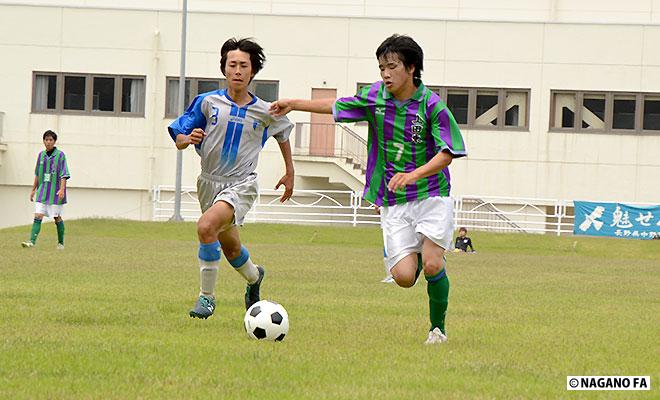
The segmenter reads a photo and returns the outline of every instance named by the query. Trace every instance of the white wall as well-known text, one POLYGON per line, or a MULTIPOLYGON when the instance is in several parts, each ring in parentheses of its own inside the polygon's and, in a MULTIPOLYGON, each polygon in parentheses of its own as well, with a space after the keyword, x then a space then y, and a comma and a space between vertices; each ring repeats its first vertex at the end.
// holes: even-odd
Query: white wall
MULTIPOLYGON (((604 1, 449 1, 433 7, 424 1, 408 1, 404 8, 394 1, 206 1, 190 0, 187 76, 220 77, 218 51, 223 41, 230 36, 254 36, 265 49, 269 60, 258 78, 280 80, 280 97, 309 97, 313 87, 337 88, 339 96, 353 94, 356 83, 379 80, 374 51, 384 38, 394 32, 411 34, 425 49, 425 83, 435 85, 531 88, 530 132, 464 131, 470 157, 453 163, 453 190, 455 194, 660 202, 660 135, 580 134, 549 132, 550 89, 660 92, 660 0, 604 1), (587 24, 583 22, 617 22, 612 24, 587 24), (235 14, 219 14, 229 9, 235 14)), ((0 112, 5 112, 2 142, 8 144, 0 168, 0 199, 13 207, 23 203, 29 192, 36 153, 42 149, 41 134, 51 128, 60 134, 58 144, 67 154, 72 172, 71 193, 89 191, 90 196, 74 196, 66 214, 77 215, 73 209, 92 210, 94 188, 107 197, 112 188, 117 210, 142 209, 125 215, 131 218, 149 218, 149 210, 140 205, 153 185, 174 183, 175 150, 166 132, 165 103, 165 77, 179 75, 180 1, 114 1, 111 8, 106 1, 0 1, 0 53, 4 61, 0 66, 0 112), (31 114, 32 71, 126 74, 147 76, 145 118, 133 118, 31 114)), ((278 146, 270 140, 258 170, 262 187, 272 187, 283 172, 278 146)), ((194 151, 185 151, 183 185, 192 185, 200 168, 194 151)), ((29 221, 31 208, 28 204, 26 214, 17 219, 15 209, 0 208, 0 227, 29 221)), ((292 120, 309 121, 308 114, 293 113, 292 120)), ((109 207, 101 215, 116 215, 109 207)))

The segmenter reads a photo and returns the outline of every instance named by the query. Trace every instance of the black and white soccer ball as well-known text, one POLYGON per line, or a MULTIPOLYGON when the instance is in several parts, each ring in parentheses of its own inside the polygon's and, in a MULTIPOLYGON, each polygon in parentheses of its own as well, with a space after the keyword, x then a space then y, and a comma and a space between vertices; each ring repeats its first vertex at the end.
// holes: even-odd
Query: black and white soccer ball
POLYGON ((266 300, 261 300, 250 307, 246 312, 244 319, 244 324, 247 334, 250 339, 261 340, 282 341, 288 332, 289 326, 288 314, 282 305, 266 300))

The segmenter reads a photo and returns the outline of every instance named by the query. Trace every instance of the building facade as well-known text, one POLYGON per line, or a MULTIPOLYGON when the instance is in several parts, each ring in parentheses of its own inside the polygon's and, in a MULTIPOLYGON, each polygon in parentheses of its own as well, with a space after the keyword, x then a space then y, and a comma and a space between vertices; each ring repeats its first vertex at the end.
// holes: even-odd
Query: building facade
MULTIPOLYGON (((441 94, 463 128, 469 156, 452 164, 452 194, 660 203, 660 51, 660 0, 602 1, 555 0, 541 1, 482 0, 442 2, 442 6, 429 6, 427 1, 373 1, 273 0, 253 1, 189 0, 186 76, 190 78, 186 97, 223 85, 219 64, 219 47, 229 37, 253 37, 264 47, 268 61, 252 89, 267 98, 353 95, 360 84, 380 80, 374 50, 391 33, 410 34, 425 51, 423 82, 441 94)), ((37 153, 42 149, 41 134, 49 128, 59 133, 58 145, 67 155, 71 172, 66 218, 97 216, 149 220, 152 216, 150 191, 155 185, 174 184, 176 151, 165 129, 175 113, 180 57, 181 1, 136 0, 132 1, 46 1, 0 1, 0 51, 4 61, 0 67, 0 227, 29 223, 33 209, 28 199, 37 153)), ((314 158, 306 157, 297 166, 297 189, 325 189, 355 186, 355 181, 343 183, 327 179, 314 165, 314 158)), ((261 187, 272 188, 285 170, 275 141, 266 145, 258 169, 261 187)), ((199 170, 199 160, 193 150, 184 152, 183 185, 193 185, 199 170)), ((322 122, 305 113, 291 113, 293 122, 322 122)), ((350 124, 346 127, 364 138, 364 125, 350 124)))

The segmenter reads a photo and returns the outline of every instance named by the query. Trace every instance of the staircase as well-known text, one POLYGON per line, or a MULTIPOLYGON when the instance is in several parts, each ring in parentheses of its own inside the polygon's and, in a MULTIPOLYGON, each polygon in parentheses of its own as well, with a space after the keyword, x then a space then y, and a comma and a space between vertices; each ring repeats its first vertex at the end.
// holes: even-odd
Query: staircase
POLYGON ((336 124, 323 124, 297 123, 295 130, 295 145, 293 151, 293 157, 295 161, 297 175, 305 177, 327 178, 330 185, 340 185, 355 191, 362 191, 365 181, 367 153, 367 142, 356 133, 344 125, 336 124))

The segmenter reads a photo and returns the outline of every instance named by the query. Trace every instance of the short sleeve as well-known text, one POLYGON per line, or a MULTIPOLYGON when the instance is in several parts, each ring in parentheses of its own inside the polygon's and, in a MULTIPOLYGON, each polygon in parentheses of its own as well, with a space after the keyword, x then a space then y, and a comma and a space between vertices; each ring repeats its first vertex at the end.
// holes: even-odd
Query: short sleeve
POLYGON ((39 167, 41 160, 42 153, 40 152, 38 156, 37 157, 35 168, 35 176, 38 176, 39 174, 39 167))
POLYGON ((60 179, 64 178, 68 179, 70 178, 70 174, 65 154, 61 152, 61 157, 59 161, 58 169, 60 173, 60 179))
POLYGON ((455 158, 466 156, 467 154, 463 138, 457 123, 451 112, 442 102, 438 102, 431 113, 431 131, 436 147, 436 152, 444 151, 449 153, 455 158))
POLYGON ((189 135, 195 128, 205 128, 207 123, 205 114, 202 109, 202 104, 205 97, 200 95, 195 97, 193 101, 186 110, 183 115, 180 116, 171 123, 168 128, 168 131, 172 139, 176 142, 176 136, 179 134, 189 135))
POLYGON ((378 93, 379 83, 375 83, 361 89, 354 97, 345 97, 337 99, 333 105, 333 117, 336 122, 351 122, 368 121, 371 116, 369 107, 374 105, 374 101, 369 99, 376 96, 370 96, 372 92, 378 93))
POLYGON ((286 117, 281 117, 279 118, 274 118, 267 128, 269 135, 274 137, 279 143, 283 143, 287 141, 294 126, 292 122, 286 117))

